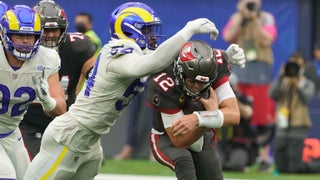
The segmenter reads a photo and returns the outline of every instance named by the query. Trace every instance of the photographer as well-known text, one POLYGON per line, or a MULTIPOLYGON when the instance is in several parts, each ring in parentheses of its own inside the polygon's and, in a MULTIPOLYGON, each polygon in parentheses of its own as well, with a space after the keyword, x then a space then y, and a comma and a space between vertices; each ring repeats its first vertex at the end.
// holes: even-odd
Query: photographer
POLYGON ((278 77, 271 85, 269 92, 270 97, 274 99, 277 103, 276 120, 276 133, 274 139, 274 160, 277 172, 300 173, 307 171, 306 167, 302 160, 302 152, 304 145, 304 140, 307 136, 309 130, 311 126, 311 122, 307 105, 315 90, 315 86, 314 83, 303 75, 305 66, 305 61, 303 56, 299 53, 293 53, 288 61, 282 69, 278 77))
MULTIPOLYGON (((274 124, 274 118, 275 104, 273 100, 268 97, 268 90, 272 80, 273 64, 274 59, 273 56, 272 46, 277 36, 277 31, 274 16, 270 13, 261 9, 262 1, 260 0, 239 0, 236 12, 232 14, 229 20, 223 29, 222 33, 224 40, 230 43, 237 43, 244 50, 247 62, 245 69, 241 69, 235 66, 232 66, 232 70, 239 78, 239 82, 238 87, 243 94, 253 97, 254 101, 253 106, 253 114, 249 124, 257 130, 259 140, 272 133, 272 128, 274 124)), ((266 171, 270 168, 270 159, 269 155, 270 143, 261 145, 262 149, 259 156, 259 170, 266 171)))

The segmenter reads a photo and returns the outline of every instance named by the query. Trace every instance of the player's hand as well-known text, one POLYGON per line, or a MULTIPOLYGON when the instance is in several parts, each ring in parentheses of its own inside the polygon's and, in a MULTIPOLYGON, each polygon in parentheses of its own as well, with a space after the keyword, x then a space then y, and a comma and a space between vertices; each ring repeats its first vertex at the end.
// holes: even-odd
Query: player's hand
POLYGON ((45 77, 45 68, 43 68, 42 74, 40 77, 32 76, 33 84, 34 84, 36 93, 39 100, 42 106, 45 111, 51 111, 55 108, 56 104, 56 101, 50 95, 49 90, 49 86, 45 77))
POLYGON ((211 86, 209 89, 210 95, 211 96, 207 99, 203 98, 200 98, 199 102, 201 102, 207 111, 212 111, 218 109, 219 107, 218 99, 216 93, 211 86))
POLYGON ((191 21, 189 21, 184 28, 185 29, 189 32, 192 36, 196 34, 211 34, 210 37, 212 40, 216 40, 218 36, 219 32, 214 23, 208 19, 206 18, 201 18, 191 21))
POLYGON ((227 48, 226 52, 228 56, 228 62, 232 64, 240 66, 242 68, 246 67, 245 66, 246 61, 244 52, 242 48, 241 48, 236 44, 232 44, 227 48))
POLYGON ((175 137, 176 136, 182 136, 189 133, 198 127, 198 123, 197 116, 193 114, 188 114, 190 115, 184 115, 174 121, 173 120, 172 127, 172 131, 175 137))

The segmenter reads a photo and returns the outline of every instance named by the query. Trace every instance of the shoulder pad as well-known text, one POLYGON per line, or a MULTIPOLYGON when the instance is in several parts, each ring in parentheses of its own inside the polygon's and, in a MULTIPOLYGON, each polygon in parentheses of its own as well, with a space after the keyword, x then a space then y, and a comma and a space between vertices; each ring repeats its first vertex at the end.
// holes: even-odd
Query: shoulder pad
POLYGON ((120 56, 124 54, 133 53, 134 51, 142 55, 143 53, 139 46, 135 43, 132 41, 124 39, 119 40, 117 39, 112 39, 109 43, 108 45, 110 49, 109 53, 108 51, 109 57, 116 57, 120 56))

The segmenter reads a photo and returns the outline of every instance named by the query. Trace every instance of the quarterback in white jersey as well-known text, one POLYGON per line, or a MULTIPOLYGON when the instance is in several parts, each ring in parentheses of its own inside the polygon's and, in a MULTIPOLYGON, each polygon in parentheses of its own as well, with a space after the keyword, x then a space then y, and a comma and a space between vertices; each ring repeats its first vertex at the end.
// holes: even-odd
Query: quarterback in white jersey
POLYGON ((40 151, 32 161, 25 176, 25 180, 48 179, 83 179, 87 180, 92 179, 96 176, 100 168, 103 157, 102 148, 99 140, 102 134, 106 134, 119 116, 127 106, 135 95, 143 91, 146 81, 146 76, 159 71, 171 64, 177 55, 181 45, 190 39, 195 34, 205 33, 212 34, 212 38, 215 39, 218 33, 214 23, 205 18, 201 18, 189 22, 180 31, 160 45, 157 49, 150 53, 144 54, 142 49, 148 49, 148 42, 156 36, 155 28, 160 26, 161 22, 152 9, 143 3, 131 2, 122 5, 115 9, 110 18, 110 30, 113 39, 102 48, 85 86, 77 97, 75 103, 70 107, 68 112, 55 118, 49 125, 45 131, 43 137, 40 151), (131 33, 127 33, 130 29, 131 33))
POLYGON ((66 110, 63 91, 59 83, 58 75, 58 71, 60 67, 60 59, 56 51, 43 47, 39 46, 42 32, 39 15, 28 6, 20 5, 16 5, 6 11, 1 20, 1 31, 0 58, 0 99, 1 104, 0 109, 0 179, 15 179, 22 180, 30 161, 28 154, 24 146, 18 126, 23 117, 26 112, 28 106, 37 98, 43 106, 44 110, 49 114, 54 116, 64 113, 66 110))

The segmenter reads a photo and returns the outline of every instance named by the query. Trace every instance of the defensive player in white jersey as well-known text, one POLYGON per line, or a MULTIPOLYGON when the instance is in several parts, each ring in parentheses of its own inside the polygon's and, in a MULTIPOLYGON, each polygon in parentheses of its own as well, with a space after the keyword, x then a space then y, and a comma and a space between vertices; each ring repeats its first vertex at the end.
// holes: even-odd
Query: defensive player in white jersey
POLYGON ((76 180, 83 179, 87 180, 92 179, 96 176, 100 168, 103 157, 102 148, 99 140, 102 135, 108 133, 110 127, 114 125, 115 121, 127 106, 133 97, 143 91, 147 75, 158 72, 173 62, 179 51, 180 47, 194 35, 202 33, 210 33, 213 40, 217 37, 218 31, 213 22, 205 18, 201 18, 188 22, 181 30, 161 44, 156 50, 145 55, 143 49, 148 49, 148 44, 149 36, 157 36, 157 30, 161 25, 160 19, 150 7, 142 3, 136 2, 130 2, 121 5, 112 12, 109 25, 112 38, 110 42, 104 46, 97 58, 96 63, 85 86, 77 97, 75 103, 70 107, 68 112, 54 119, 45 130, 40 151, 32 161, 26 173, 25 180, 52 179, 72 179, 76 180))
POLYGON ((29 104, 37 98, 43 106, 43 109, 50 115, 54 116, 62 114, 66 111, 66 105, 63 91, 59 83, 58 72, 60 65, 60 59, 56 51, 40 46, 40 41, 42 33, 39 15, 28 6, 20 5, 16 5, 5 12, 1 20, 1 36, 2 42, 0 46, 0 100, 1 104, 0 109, 0 179, 15 179, 22 180, 30 161, 22 139, 18 126, 24 115, 29 104))

